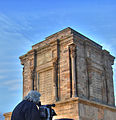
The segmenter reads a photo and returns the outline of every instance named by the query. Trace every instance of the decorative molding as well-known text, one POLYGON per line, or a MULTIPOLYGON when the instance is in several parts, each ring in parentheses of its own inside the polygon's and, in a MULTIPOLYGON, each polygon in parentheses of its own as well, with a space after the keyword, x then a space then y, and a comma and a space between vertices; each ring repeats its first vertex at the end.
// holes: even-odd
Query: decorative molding
POLYGON ((74 59, 76 56, 76 45, 74 44, 70 44, 72 45, 69 45, 71 55, 74 59))
POLYGON ((71 34, 71 30, 73 30, 70 27, 68 27, 56 33, 49 36, 48 37, 46 37, 46 40, 48 40, 48 39, 56 38, 56 37, 60 36, 62 39, 63 37, 68 35, 71 34), (65 33, 65 34, 61 35, 62 33, 65 33), (67 34, 66 34, 67 33, 67 34), (61 36, 60 36, 61 35, 61 36))
POLYGON ((77 32, 76 33, 78 34, 73 34, 74 38, 74 41, 76 39, 80 39, 78 40, 86 42, 87 45, 90 45, 96 48, 97 49, 101 49, 102 51, 102 46, 98 44, 90 39, 77 32))
POLYGON ((36 70, 36 71, 40 73, 46 71, 50 69, 53 69, 53 64, 51 60, 50 62, 48 62, 45 64, 43 64, 37 67, 36 70))
POLYGON ((61 106, 63 104, 67 104, 73 102, 77 102, 77 104, 82 103, 84 105, 92 106, 98 108, 105 109, 109 110, 113 112, 116 112, 116 107, 111 106, 99 103, 100 102, 96 102, 89 100, 77 97, 75 98, 71 98, 68 100, 63 101, 59 101, 55 103, 56 105, 56 107, 60 105, 61 106))

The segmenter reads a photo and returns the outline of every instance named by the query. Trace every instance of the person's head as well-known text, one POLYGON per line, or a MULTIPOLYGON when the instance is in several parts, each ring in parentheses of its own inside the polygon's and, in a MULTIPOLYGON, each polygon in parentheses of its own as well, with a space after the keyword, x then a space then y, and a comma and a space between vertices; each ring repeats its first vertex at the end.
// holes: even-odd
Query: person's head
POLYGON ((40 98, 41 94, 39 92, 32 90, 28 93, 28 95, 24 97, 24 100, 27 100, 37 104, 40 102, 40 98))

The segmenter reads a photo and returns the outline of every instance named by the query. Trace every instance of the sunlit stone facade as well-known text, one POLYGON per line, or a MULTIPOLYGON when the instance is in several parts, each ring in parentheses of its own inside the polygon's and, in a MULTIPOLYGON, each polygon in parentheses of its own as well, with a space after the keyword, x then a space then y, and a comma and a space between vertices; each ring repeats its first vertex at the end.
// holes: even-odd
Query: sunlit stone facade
POLYGON ((21 63, 24 67, 23 68, 23 96, 27 95, 30 90, 36 90, 40 92, 42 96, 41 97, 42 104, 48 104, 55 103, 56 105, 55 109, 57 114, 57 118, 72 118, 75 120, 115 120, 116 116, 116 111, 114 98, 113 77, 112 65, 114 64, 114 57, 107 51, 102 49, 102 46, 98 44, 86 37, 81 34, 70 28, 67 28, 63 30, 52 35, 48 37, 43 41, 32 46, 32 50, 31 50, 26 54, 20 57, 21 63))
POLYGON ((116 110, 114 106, 114 96, 113 79, 113 75, 112 66, 114 62, 114 57, 107 51, 102 49, 102 46, 98 44, 93 41, 70 28, 67 28, 63 30, 52 35, 48 37, 43 41, 34 45, 30 51, 26 54, 20 57, 22 66, 24 64, 23 73, 23 96, 25 96, 31 89, 39 91, 42 95, 41 98, 42 104, 46 104, 55 103, 56 105, 55 109, 58 115, 57 118, 72 118, 76 120, 80 120, 89 119, 87 120, 96 119, 100 120, 102 119, 106 120, 113 119, 114 115, 116 118, 115 112, 116 110))

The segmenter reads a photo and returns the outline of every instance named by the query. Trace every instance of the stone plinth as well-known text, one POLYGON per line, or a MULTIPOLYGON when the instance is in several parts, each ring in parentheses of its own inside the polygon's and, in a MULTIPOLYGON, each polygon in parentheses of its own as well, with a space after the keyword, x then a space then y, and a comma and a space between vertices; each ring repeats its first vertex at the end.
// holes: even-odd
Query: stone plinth
POLYGON ((76 97, 78 98, 71 98, 70 100, 66 100, 61 102, 57 102, 56 105, 55 109, 58 116, 54 117, 54 119, 66 118, 70 118, 71 120, 71 118, 75 120, 115 120, 116 118, 116 108, 114 107, 113 107, 106 105, 95 102, 88 100, 87 100, 80 98, 76 97))
POLYGON ((5 120, 11 120, 11 118, 12 112, 7 112, 9 113, 5 113, 3 114, 5 118, 5 120))

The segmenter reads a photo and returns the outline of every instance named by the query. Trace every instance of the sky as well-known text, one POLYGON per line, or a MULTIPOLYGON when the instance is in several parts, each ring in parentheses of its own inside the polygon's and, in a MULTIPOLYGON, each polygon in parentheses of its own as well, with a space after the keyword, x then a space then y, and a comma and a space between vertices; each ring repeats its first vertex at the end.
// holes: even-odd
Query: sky
MULTIPOLYGON (((67 27, 70 27, 98 43, 104 47, 102 48, 109 51, 112 55, 116 57, 116 18, 116 0, 0 0, 0 113, 11 112, 18 103, 22 100, 23 86, 22 70, 23 66, 20 63, 19 57, 31 50, 31 46, 43 40, 48 36, 61 30, 67 27)), ((116 59, 113 66, 114 76, 113 74, 114 82, 114 88, 116 92, 116 59)))

